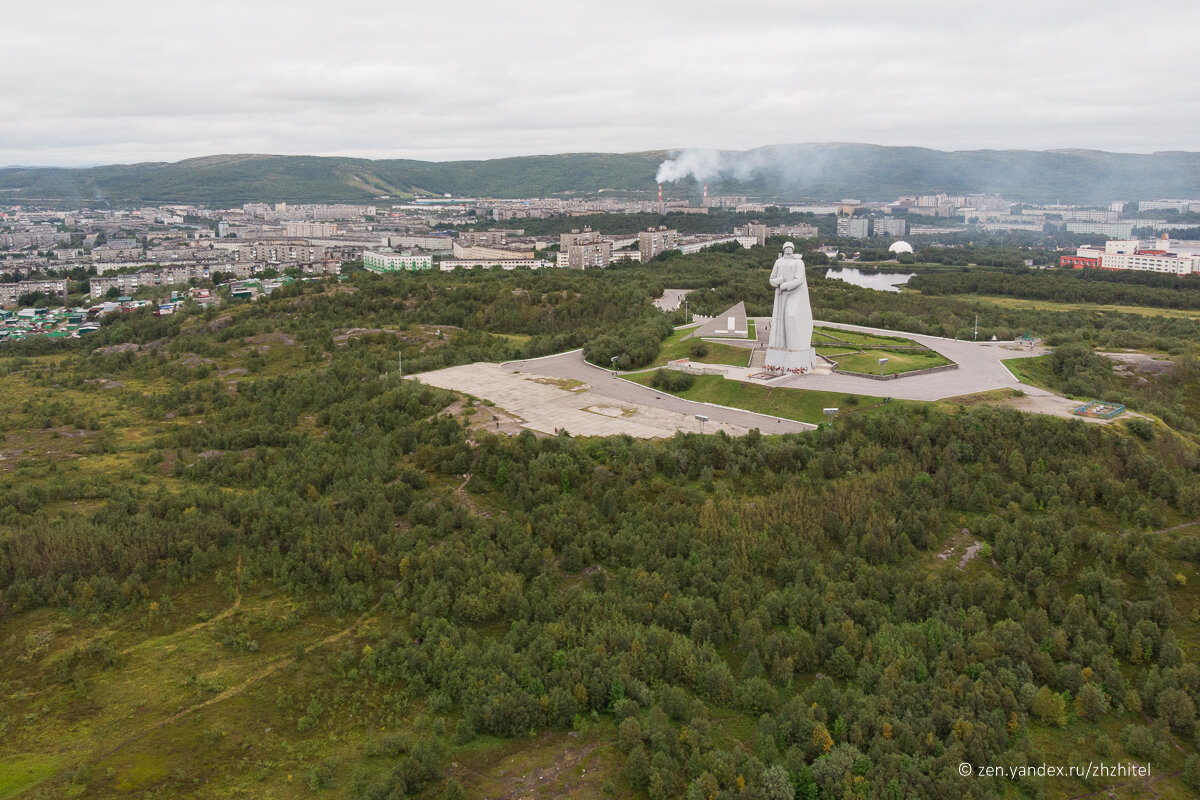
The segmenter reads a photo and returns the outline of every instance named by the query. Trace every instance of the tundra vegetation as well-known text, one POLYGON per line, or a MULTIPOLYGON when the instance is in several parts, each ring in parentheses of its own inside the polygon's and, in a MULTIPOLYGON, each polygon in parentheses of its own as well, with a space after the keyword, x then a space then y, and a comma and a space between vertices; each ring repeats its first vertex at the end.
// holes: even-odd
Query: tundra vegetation
POLYGON ((282 288, 266 299, 162 318, 130 313, 79 342, 25 342, 0 351, 0 797, 472 797, 825 798, 1065 797, 1101 790, 1106 779, 960 777, 958 766, 1151 762, 1158 797, 1191 797, 1200 789, 1196 718, 1200 632, 1200 490, 1192 319, 999 306, 972 295, 878 294, 811 275, 817 317, 923 333, 969 336, 975 313, 1001 338, 1034 331, 1057 349, 1030 366, 1030 378, 1072 392, 1119 398, 1145 417, 1104 427, 978 403, 888 404, 799 436, 679 435, 663 441, 490 434, 490 406, 396 375, 398 350, 406 372, 580 348, 602 365, 614 354, 633 367, 653 364, 675 321, 648 303, 665 286, 695 287, 691 309, 712 314, 743 298, 754 315, 770 305, 765 278, 774 250, 698 255, 596 272, 406 274, 282 288), (1151 376, 1117 369, 1095 349, 1153 349, 1171 366, 1151 376))

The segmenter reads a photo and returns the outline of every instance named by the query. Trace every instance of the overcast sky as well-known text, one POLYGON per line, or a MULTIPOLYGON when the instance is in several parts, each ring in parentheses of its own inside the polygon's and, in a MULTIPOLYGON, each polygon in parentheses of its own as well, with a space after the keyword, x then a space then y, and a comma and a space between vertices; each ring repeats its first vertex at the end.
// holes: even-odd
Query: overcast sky
POLYGON ((1195 45, 1200 3, 1181 2, 988 2, 725 0, 416 2, 401 0, 344 2, 62 0, 8 3, 0 19, 0 164, 74 165, 163 160, 241 152, 397 157, 442 160, 581 151, 628 151, 698 147, 741 149, 780 143, 850 141, 944 149, 1081 147, 1123 151, 1200 150, 1200 96, 1195 45))

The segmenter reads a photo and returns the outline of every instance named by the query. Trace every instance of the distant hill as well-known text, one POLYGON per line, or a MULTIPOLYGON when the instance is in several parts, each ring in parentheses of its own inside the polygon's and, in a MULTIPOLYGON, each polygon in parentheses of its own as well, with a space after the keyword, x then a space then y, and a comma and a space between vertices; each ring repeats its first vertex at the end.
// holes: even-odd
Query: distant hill
MULTIPOLYGON (((499 197, 551 196, 604 190, 653 192, 657 167, 670 155, 666 150, 621 154, 584 153, 451 162, 266 155, 217 155, 171 163, 148 163, 72 169, 37 167, 0 168, 0 202, 67 204, 191 202, 227 206, 247 202, 368 202, 385 195, 399 199, 420 193, 499 197)), ((1164 152, 1147 155, 1084 150, 1033 151, 1009 150, 941 151, 923 148, 831 143, 769 146, 748 151, 721 151, 713 160, 721 170, 706 176, 710 193, 736 193, 771 199, 833 198, 882 199, 914 193, 999 193, 1016 200, 1091 203, 1151 198, 1200 196, 1200 152, 1164 152)), ((691 176, 668 185, 669 196, 699 195, 699 182, 691 176)))

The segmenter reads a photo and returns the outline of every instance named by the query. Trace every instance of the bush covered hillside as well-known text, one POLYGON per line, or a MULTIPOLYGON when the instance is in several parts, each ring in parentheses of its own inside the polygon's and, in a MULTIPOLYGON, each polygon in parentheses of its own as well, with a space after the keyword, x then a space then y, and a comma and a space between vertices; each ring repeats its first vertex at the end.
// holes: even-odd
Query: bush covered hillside
POLYGON ((415 371, 573 349, 650 364, 678 319, 649 304, 664 286, 696 287, 692 309, 721 311, 735 295, 757 313, 773 250, 680 257, 616 270, 366 276, 282 289, 267 299, 163 317, 126 314, 84 340, 0 346, 0 797, 406 798, 531 797, 810 800, 1078 797, 1118 781, 1075 777, 963 777, 960 765, 1008 767, 1149 761, 1155 781, 1118 796, 1194 797, 1200 790, 1196 701, 1200 700, 1200 466, 1189 346, 1198 325, 1193 318, 997 306, 977 297, 875 294, 811 276, 818 318, 962 335, 982 307, 991 333, 1034 329, 1061 350, 1032 363, 1030 379, 1119 395, 1146 418, 1102 426, 974 403, 888 404, 803 435, 681 435, 658 441, 491 433, 499 407, 414 381, 415 371), (1104 368, 1097 345, 1159 349, 1177 370, 1143 384, 1104 368))

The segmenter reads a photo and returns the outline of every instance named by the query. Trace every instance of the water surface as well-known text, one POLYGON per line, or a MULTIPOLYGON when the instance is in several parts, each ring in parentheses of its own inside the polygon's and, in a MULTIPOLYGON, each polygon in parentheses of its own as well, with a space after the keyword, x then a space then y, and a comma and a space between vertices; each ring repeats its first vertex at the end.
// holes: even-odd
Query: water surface
POLYGON ((837 268, 827 270, 825 276, 826 278, 844 281, 860 287, 890 292, 900 292, 899 287, 907 282, 916 273, 884 273, 864 272, 856 268, 837 268))

